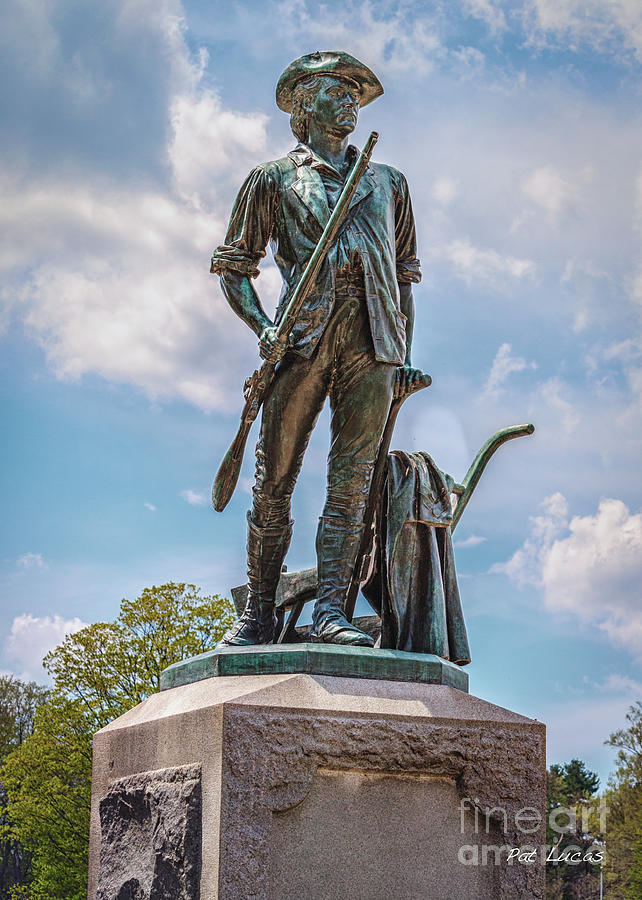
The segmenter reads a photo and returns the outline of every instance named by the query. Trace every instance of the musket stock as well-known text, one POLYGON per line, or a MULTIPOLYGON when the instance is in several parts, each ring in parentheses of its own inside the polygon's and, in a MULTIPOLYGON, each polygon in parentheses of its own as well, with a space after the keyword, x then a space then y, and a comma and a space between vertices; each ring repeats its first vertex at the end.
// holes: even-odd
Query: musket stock
MULTIPOLYGON (((286 347, 297 317, 345 218, 359 182, 369 163, 378 136, 377 132, 372 132, 349 175, 335 207, 288 303, 277 329, 277 338, 282 350, 286 347)), ((231 497, 238 481, 249 430, 268 394, 273 382, 277 363, 269 359, 247 379, 244 389, 245 402, 238 431, 218 470, 212 489, 212 504, 215 510, 220 512, 225 508, 231 497)))
POLYGON ((251 427, 258 415, 259 411, 274 377, 275 363, 267 359, 246 381, 244 388, 245 401, 238 430, 234 439, 221 463, 213 484, 212 493, 212 504, 215 510, 220 512, 224 510, 234 491, 240 474, 245 448, 251 427))

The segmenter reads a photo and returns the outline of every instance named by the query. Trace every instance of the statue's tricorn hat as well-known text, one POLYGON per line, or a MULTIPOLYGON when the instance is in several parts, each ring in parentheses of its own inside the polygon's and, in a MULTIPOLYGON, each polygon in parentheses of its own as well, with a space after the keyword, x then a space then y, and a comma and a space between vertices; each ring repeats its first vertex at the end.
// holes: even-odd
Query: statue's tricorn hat
POLYGON ((276 90, 276 101, 280 109, 288 113, 292 111, 294 89, 299 82, 315 75, 328 75, 346 79, 353 82, 359 87, 360 93, 359 107, 364 106, 383 94, 383 88, 379 80, 367 66, 352 56, 342 51, 318 51, 298 58, 287 67, 279 79, 276 90))

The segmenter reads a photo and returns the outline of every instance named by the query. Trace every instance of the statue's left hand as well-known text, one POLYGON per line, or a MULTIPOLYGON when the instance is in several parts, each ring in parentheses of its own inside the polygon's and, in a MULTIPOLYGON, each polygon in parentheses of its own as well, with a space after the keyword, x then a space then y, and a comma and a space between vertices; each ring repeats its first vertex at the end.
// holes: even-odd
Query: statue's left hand
POLYGON ((416 368, 409 364, 404 364, 403 366, 399 366, 396 371, 395 397, 400 397, 409 391, 412 385, 420 381, 424 380, 424 374, 421 370, 416 368))

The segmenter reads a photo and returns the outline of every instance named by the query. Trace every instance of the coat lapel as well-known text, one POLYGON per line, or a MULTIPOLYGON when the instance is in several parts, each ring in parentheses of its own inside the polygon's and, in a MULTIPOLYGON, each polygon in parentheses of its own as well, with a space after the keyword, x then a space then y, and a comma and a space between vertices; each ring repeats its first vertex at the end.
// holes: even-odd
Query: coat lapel
MULTIPOLYGON (((309 159, 310 151, 306 148, 298 148, 289 155, 297 165, 297 178, 290 188, 323 230, 330 216, 330 212, 325 187, 317 169, 303 162, 306 150, 309 159)), ((375 179, 372 167, 368 167, 360 180, 349 207, 350 211, 374 190, 375 184, 375 179)))
POLYGON ((359 203, 372 192, 375 186, 375 181, 372 169, 369 167, 360 180, 355 193, 350 204, 349 209, 351 209, 359 203))
POLYGON ((303 204, 316 220, 323 230, 330 216, 330 212, 325 188, 317 170, 308 165, 299 165, 298 170, 298 178, 292 185, 292 190, 303 204))

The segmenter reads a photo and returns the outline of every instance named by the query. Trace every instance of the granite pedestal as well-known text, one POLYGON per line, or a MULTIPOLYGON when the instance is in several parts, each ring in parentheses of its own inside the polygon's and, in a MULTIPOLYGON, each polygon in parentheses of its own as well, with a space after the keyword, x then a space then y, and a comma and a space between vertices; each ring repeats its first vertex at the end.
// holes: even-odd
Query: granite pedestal
POLYGON ((539 863, 506 862, 511 848, 544 845, 544 830, 536 821, 545 801, 544 725, 469 695, 465 684, 433 683, 458 677, 434 658, 424 660, 424 680, 406 681, 415 662, 381 657, 382 678, 372 677, 377 654, 393 652, 369 650, 357 665, 368 673, 359 677, 342 674, 350 664, 344 656, 320 653, 312 645, 289 663, 296 671, 284 672, 285 658, 270 650, 257 660, 206 658, 167 671, 163 689, 95 735, 89 897, 101 900, 144 900, 165 897, 175 900, 391 900, 495 900, 533 900, 544 897, 544 867, 539 863), (236 667, 254 668, 255 674, 220 674, 236 667))

